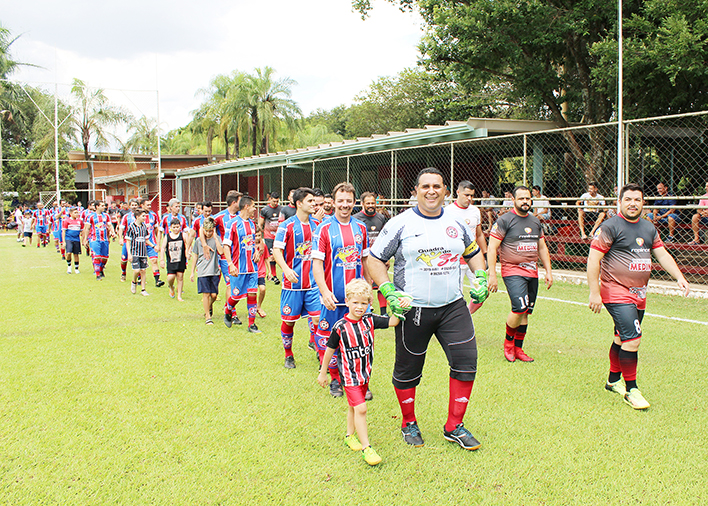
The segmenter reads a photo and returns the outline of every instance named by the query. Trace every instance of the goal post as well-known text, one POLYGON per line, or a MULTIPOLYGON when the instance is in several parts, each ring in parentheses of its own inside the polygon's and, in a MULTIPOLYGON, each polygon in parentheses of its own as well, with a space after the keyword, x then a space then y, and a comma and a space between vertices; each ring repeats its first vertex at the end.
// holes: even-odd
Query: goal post
POLYGON ((55 191, 45 191, 39 192, 40 200, 44 205, 46 207, 53 206, 59 194, 59 200, 67 200, 69 203, 74 204, 81 202, 84 207, 86 207, 89 199, 89 194, 92 193, 95 195, 94 199, 105 201, 107 194, 107 190, 103 189, 85 190, 87 189, 69 189, 61 190, 60 188, 59 192, 55 191))

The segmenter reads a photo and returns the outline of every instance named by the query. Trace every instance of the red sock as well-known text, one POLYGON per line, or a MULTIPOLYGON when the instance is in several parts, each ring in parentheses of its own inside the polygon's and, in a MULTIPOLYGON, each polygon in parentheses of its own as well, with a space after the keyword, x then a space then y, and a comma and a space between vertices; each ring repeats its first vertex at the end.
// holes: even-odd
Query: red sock
POLYGON ((449 384, 449 397, 448 418, 444 429, 449 432, 453 431, 458 424, 462 423, 469 401, 470 396, 474 381, 461 381, 450 377, 449 384))
POLYGON ((514 336, 515 338, 517 328, 514 328, 510 327, 507 323, 506 328, 506 339, 509 341, 514 341, 514 336))
POLYGON ((238 301, 239 300, 232 296, 229 296, 226 302, 225 307, 225 313, 228 314, 233 314, 235 311, 235 307, 238 301))
POLYGON ((637 352, 632 352, 621 349, 619 352, 619 359, 622 375, 626 381, 624 382, 636 381, 637 370, 638 354, 637 352))
POLYGON ((379 304, 381 311, 382 314, 386 312, 387 305, 387 301, 385 297, 379 292, 377 292, 377 295, 379 304))
POLYGON ((122 275, 124 276, 126 275, 127 261, 122 261, 121 259, 121 265, 122 275))
POLYGON ((310 337, 309 342, 313 344, 315 344, 315 335, 316 327, 313 322, 312 317, 308 318, 308 324, 310 332, 310 337))
POLYGON ((402 427, 406 427, 407 423, 416 421, 415 410, 415 404, 416 388, 402 389, 394 388, 398 400, 402 415, 402 427))
POLYGON ((285 357, 293 356, 292 347, 292 343, 294 331, 294 326, 291 326, 284 322, 281 322, 281 337, 283 345, 285 352, 285 357))
POLYGON ((255 324, 255 319, 257 312, 257 293, 247 293, 247 300, 248 320, 249 326, 255 324))
POLYGON ((619 374, 622 371, 620 363, 620 358, 619 354, 621 347, 617 344, 613 342, 609 352, 610 368, 610 372, 619 374))
POLYGON ((277 276, 276 267, 276 263, 274 262, 270 262, 270 267, 271 277, 275 277, 277 276))

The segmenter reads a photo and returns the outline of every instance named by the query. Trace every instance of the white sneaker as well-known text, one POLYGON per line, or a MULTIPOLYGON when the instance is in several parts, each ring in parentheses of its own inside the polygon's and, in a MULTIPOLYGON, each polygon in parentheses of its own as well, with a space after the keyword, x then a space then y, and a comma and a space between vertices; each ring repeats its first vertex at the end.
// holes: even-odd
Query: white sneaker
POLYGON ((649 408, 650 404, 646 400, 641 393, 638 388, 631 388, 624 396, 624 401, 628 404, 633 408, 637 410, 641 410, 649 408))
POLYGON ((70 265, 67 269, 67 274, 71 274, 72 272, 71 266, 70 265))
POLYGON ((79 270, 77 269, 75 269, 75 274, 80 274, 79 270))
POLYGON ((135 294, 136 292, 136 284, 135 282, 131 282, 131 288, 130 290, 132 294, 135 294))
POLYGON ((141 293, 142 296, 149 296, 149 294, 146 290, 142 290, 141 293))

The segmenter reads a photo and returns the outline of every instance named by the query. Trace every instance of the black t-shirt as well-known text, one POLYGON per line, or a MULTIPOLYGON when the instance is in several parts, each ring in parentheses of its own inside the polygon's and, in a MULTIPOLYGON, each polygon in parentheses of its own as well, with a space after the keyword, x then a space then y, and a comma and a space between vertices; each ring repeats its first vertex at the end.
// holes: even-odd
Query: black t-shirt
POLYGON ((260 212, 260 216, 264 218, 264 238, 273 240, 277 231, 282 207, 279 205, 274 208, 267 204, 260 212))
POLYGON ((355 214, 353 217, 364 223, 367 228, 368 236, 369 234, 369 246, 373 245, 382 228, 388 220, 380 213, 377 212, 373 215, 369 215, 362 211, 355 214))

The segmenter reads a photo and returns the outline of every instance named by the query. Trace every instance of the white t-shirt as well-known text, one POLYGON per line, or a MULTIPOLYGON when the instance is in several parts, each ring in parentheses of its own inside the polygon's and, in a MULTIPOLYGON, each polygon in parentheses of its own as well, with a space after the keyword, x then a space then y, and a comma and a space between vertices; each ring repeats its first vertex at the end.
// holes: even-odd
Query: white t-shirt
POLYGON ((481 214, 477 206, 471 205, 466 208, 461 207, 454 201, 452 204, 445 207, 445 212, 462 220, 468 225, 474 234, 476 234, 476 226, 481 224, 481 214))
POLYGON ((593 197, 588 191, 581 196, 579 200, 584 201, 582 205, 587 206, 582 209, 586 212, 600 212, 600 209, 596 207, 588 207, 590 206, 605 205, 604 197, 599 194, 593 197))
POLYGON ((533 207, 535 212, 539 214, 546 214, 549 210, 550 203, 546 196, 541 195, 538 197, 533 199, 533 207))

